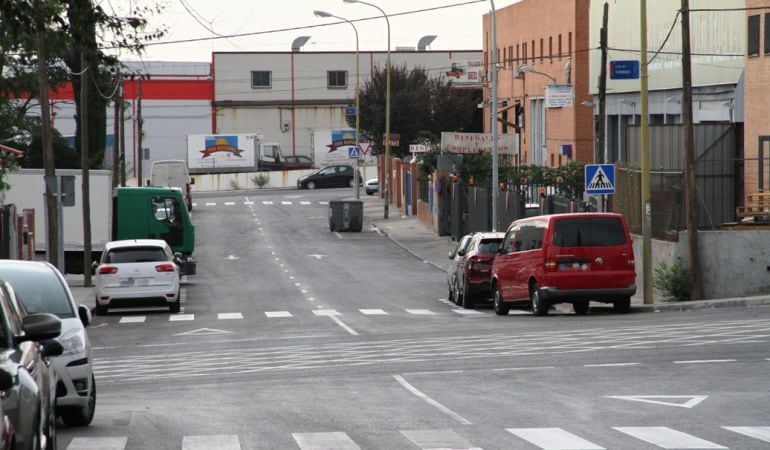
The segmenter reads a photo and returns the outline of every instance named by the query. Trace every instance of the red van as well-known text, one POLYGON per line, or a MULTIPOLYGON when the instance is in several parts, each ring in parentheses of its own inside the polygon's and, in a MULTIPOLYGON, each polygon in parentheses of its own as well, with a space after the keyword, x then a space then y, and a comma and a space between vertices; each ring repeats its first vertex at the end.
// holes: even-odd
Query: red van
POLYGON ((630 311, 630 297, 636 293, 635 276, 635 264, 632 242, 623 215, 609 213, 573 213, 531 217, 514 221, 507 231, 492 270, 492 288, 495 313, 505 316, 512 307, 531 307, 535 315, 545 315, 553 303, 572 303, 576 314, 582 315, 588 312, 590 301, 613 303, 615 311, 623 313, 630 311))

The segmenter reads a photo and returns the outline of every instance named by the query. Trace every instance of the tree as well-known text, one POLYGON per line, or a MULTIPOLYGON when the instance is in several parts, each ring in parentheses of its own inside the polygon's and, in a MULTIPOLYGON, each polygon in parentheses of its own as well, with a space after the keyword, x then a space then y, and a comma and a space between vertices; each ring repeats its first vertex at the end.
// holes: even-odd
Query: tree
MULTIPOLYGON (((400 135, 399 147, 391 147, 391 155, 403 157, 408 151, 408 145, 422 140, 437 141, 442 131, 481 131, 476 120, 478 98, 480 94, 474 91, 457 89, 449 82, 440 77, 430 78, 426 69, 416 68, 410 71, 404 66, 391 68, 391 133, 400 135)), ((384 68, 376 67, 371 78, 365 82, 359 94, 360 108, 360 126, 362 134, 369 135, 375 144, 373 153, 378 154, 384 152, 383 137, 385 128, 386 72, 384 68)), ((348 117, 348 125, 354 126, 355 117, 348 117)))

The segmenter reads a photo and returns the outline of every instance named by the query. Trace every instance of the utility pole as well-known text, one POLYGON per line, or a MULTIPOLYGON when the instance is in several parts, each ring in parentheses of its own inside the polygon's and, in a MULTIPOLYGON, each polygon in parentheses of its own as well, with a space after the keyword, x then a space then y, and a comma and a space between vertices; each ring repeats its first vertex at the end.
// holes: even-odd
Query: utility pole
POLYGON ((118 67, 116 71, 116 85, 115 94, 113 99, 114 105, 114 126, 113 137, 112 178, 112 184, 113 188, 118 186, 120 179, 120 160, 119 156, 120 114, 121 104, 120 106, 121 86, 121 78, 120 67, 118 67))
POLYGON ((142 77, 140 74, 138 81, 137 115, 137 136, 136 140, 138 148, 137 169, 137 174, 138 178, 137 182, 137 186, 142 187, 143 183, 142 179, 143 177, 143 160, 142 127, 143 123, 142 114, 142 77))
POLYGON ((607 67, 608 31, 608 3, 605 2, 603 8, 603 24, 600 33, 601 61, 598 91, 599 103, 597 134, 597 147, 594 160, 596 163, 603 164, 605 160, 606 104, 607 67))
MULTIPOLYGON (((47 60, 45 50, 44 24, 37 23, 36 39, 38 55, 38 65, 37 69, 38 83, 40 93, 44 172, 46 180, 54 180, 55 174, 55 164, 54 160, 48 88, 47 60)), ((48 262, 59 268, 59 260, 58 217, 56 196, 59 192, 54 192, 55 182, 45 182, 46 188, 45 194, 47 229, 46 242, 46 252, 48 262)))
POLYGON ((88 100, 89 72, 91 69, 88 65, 86 57, 86 49, 81 40, 80 77, 80 133, 82 184, 82 209, 83 231, 83 263, 84 287, 91 287, 91 231, 90 208, 90 172, 89 139, 88 114, 89 104, 88 100))
POLYGON ((122 75, 120 79, 119 98, 118 97, 119 105, 119 122, 120 132, 119 147, 120 157, 119 155, 120 163, 120 183, 121 187, 126 187, 126 175, 125 152, 125 120, 124 97, 124 85, 122 75))
POLYGON ((689 283, 691 300, 700 300, 702 296, 700 278, 698 242, 698 214, 696 196, 696 183, 694 137, 693 126, 692 95, 691 50, 690 41, 689 0, 682 0, 682 67, 683 87, 682 108, 684 137, 685 187, 686 194, 685 199, 686 218, 688 235, 689 283))
POLYGON ((653 296, 651 245, 652 237, 651 228, 650 173, 649 148, 648 110, 648 70, 647 47, 647 0, 640 0, 641 7, 640 20, 641 39, 640 48, 640 66, 641 90, 640 94, 641 110, 641 144, 640 148, 641 158, 641 180, 642 234, 643 296, 644 304, 653 304, 653 296))

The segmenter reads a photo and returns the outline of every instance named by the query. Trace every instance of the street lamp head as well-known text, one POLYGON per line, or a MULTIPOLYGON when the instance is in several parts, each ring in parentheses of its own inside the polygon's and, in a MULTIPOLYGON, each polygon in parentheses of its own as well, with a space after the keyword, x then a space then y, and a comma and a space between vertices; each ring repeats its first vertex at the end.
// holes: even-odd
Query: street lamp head
POLYGON ((314 14, 315 16, 320 17, 329 18, 327 17, 332 17, 332 14, 329 13, 324 11, 316 10, 315 9, 314 14))

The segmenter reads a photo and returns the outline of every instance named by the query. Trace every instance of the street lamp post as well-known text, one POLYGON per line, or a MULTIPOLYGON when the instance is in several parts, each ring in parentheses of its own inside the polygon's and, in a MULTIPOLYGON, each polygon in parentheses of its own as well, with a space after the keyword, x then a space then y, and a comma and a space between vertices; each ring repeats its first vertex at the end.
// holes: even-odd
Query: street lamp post
POLYGON ((390 46, 390 25, 388 16, 381 8, 374 4, 359 0, 343 0, 344 3, 360 3, 377 9, 382 14, 386 21, 387 27, 387 50, 386 73, 386 120, 385 143, 385 159, 383 191, 384 197, 384 219, 388 219, 390 186, 389 187, 390 165, 390 89, 391 69, 390 46))
POLYGON ((498 165, 498 144, 497 121, 497 86, 498 82, 497 71, 497 51, 496 28, 496 12, 494 0, 490 0, 491 10, 491 32, 492 36, 491 55, 492 88, 491 103, 491 118, 490 123, 492 135, 492 212, 492 231, 497 231, 497 213, 498 187, 499 180, 498 175, 499 170, 498 165))
POLYGON ((331 18, 335 18, 346 22, 351 25, 354 31, 356 39, 356 73, 355 96, 355 113, 356 131, 355 144, 359 157, 356 161, 356 169, 354 174, 355 192, 355 198, 360 200, 360 182, 359 177, 360 155, 360 111, 359 94, 360 74, 359 51, 359 37, 357 29, 353 22, 345 18, 323 11, 316 10, 314 13, 316 17, 331 18))

